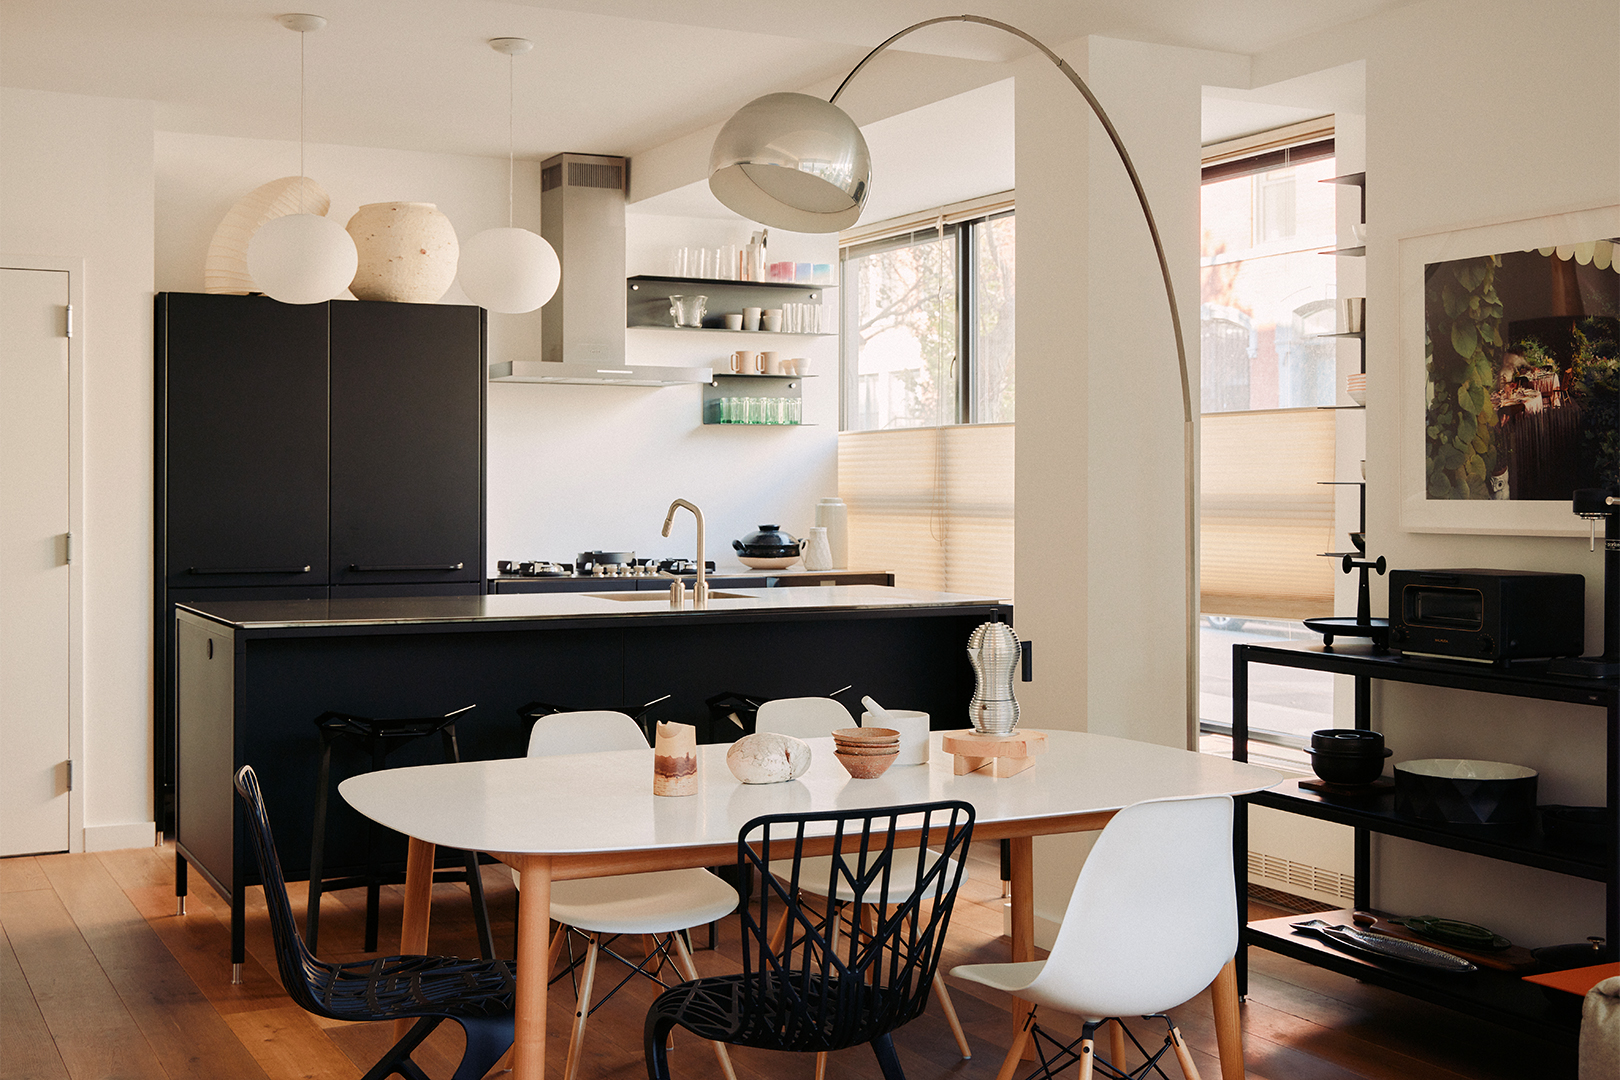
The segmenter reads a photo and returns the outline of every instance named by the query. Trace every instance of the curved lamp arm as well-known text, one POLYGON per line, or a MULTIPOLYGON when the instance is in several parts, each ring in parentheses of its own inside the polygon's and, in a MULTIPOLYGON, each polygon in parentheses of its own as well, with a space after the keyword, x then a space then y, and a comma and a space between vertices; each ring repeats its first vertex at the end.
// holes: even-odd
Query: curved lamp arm
POLYGON ((1167 258, 1146 193, 1129 154, 1106 112, 1088 85, 1068 63, 1035 37, 1012 25, 982 16, 966 14, 939 17, 918 22, 892 35, 869 52, 842 81, 828 101, 834 103, 857 74, 876 56, 898 40, 924 27, 949 22, 964 22, 980 24, 1003 30, 1028 42, 1050 59, 1084 97, 1109 137, 1129 177, 1145 219, 1157 256, 1171 314, 1180 375, 1184 423, 1193 423, 1189 376, 1181 321, 1167 258))

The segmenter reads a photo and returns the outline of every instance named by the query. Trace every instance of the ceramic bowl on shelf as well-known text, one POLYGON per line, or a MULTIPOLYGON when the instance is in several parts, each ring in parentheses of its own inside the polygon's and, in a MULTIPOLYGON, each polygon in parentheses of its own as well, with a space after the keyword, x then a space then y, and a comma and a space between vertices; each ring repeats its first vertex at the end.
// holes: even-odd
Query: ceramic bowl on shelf
POLYGON ((1364 406, 1366 399, 1366 378, 1365 373, 1350 373, 1346 379, 1346 394, 1358 405, 1364 406))
POLYGON ((1534 769, 1510 763, 1463 759, 1422 759, 1401 762, 1395 765, 1396 814, 1425 821, 1472 825, 1519 825, 1528 822, 1534 813, 1538 773, 1534 769))

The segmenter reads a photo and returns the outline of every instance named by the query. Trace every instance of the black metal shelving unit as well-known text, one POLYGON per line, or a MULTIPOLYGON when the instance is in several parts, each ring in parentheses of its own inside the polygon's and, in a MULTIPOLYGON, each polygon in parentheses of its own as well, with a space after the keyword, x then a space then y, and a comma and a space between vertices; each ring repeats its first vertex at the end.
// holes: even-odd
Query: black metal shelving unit
MULTIPOLYGON (((1248 760, 1248 676, 1251 663, 1351 675, 1355 686, 1354 726, 1371 729, 1371 682, 1379 680, 1589 706, 1603 711, 1605 726, 1606 804, 1620 808, 1620 683, 1548 674, 1544 662, 1489 666, 1376 652, 1372 645, 1291 643, 1278 645, 1237 644, 1233 648, 1233 759, 1248 760)), ((1620 840, 1611 834, 1604 849, 1568 849, 1549 844, 1536 823, 1521 829, 1435 824, 1396 815, 1392 789, 1351 795, 1317 793, 1291 781, 1248 797, 1246 803, 1345 825, 1354 828, 1355 908, 1370 908, 1370 835, 1377 833, 1605 884, 1605 960, 1614 961, 1620 941, 1620 840)), ((1291 930, 1291 918, 1256 921, 1243 927, 1238 960, 1240 993, 1246 986, 1246 946, 1256 946, 1485 1019, 1560 1040, 1572 1038, 1579 1028, 1579 1010, 1560 1009, 1540 988, 1512 974, 1485 969, 1460 977, 1365 961, 1291 930)), ((1247 892, 1247 816, 1240 813, 1233 841, 1240 902, 1247 892)))

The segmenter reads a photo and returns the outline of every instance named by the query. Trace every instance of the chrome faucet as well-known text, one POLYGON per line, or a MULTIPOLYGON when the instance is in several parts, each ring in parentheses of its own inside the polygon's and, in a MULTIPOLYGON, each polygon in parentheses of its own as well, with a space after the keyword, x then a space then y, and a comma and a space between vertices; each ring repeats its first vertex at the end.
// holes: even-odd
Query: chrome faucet
MULTIPOLYGON (((662 528, 662 535, 668 538, 677 509, 685 507, 694 514, 696 521, 696 582, 693 588, 694 607, 706 607, 709 597, 709 589, 706 579, 705 546, 705 526, 702 512, 698 507, 684 499, 676 499, 671 504, 662 528)), ((671 587, 672 602, 677 602, 683 584, 677 580, 671 587)))

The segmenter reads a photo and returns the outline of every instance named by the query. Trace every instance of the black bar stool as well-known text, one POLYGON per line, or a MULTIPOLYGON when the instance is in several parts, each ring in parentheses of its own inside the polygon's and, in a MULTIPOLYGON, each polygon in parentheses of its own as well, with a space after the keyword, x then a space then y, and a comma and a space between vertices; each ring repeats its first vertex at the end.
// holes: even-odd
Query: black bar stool
MULTIPOLYGON (((476 707, 469 705, 442 716, 411 718, 371 718, 329 711, 314 719, 322 741, 311 848, 306 933, 308 949, 313 955, 317 948, 321 896, 324 890, 367 886, 365 952, 378 951, 379 891, 386 878, 376 868, 374 850, 380 826, 369 821, 366 866, 363 875, 322 881, 333 743, 346 738, 371 752, 371 772, 384 768, 387 754, 410 742, 437 734, 442 737, 445 762, 459 762, 454 720, 476 707)), ((493 936, 490 929, 476 852, 466 852, 465 869, 435 871, 434 881, 465 881, 470 890, 483 959, 495 959, 493 936)))

